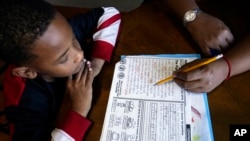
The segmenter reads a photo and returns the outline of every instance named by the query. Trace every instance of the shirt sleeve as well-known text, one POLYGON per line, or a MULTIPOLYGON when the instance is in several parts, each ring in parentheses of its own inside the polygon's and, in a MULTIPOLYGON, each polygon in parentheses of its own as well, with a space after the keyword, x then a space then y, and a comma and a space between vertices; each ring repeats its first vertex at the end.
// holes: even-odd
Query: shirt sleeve
POLYGON ((91 124, 91 122, 77 113, 73 111, 70 111, 67 115, 67 117, 66 117, 61 125, 59 125, 59 127, 53 130, 51 134, 52 138, 52 141, 82 141, 87 130, 91 124))
MULTIPOLYGON (((11 133, 11 137, 13 141, 22 140, 27 140, 46 141, 50 140, 50 139, 54 141, 82 141, 85 135, 91 124, 91 121, 90 121, 79 114, 73 111, 69 111, 67 115, 68 116, 63 117, 63 122, 59 125, 56 127, 54 127, 46 113, 48 113, 40 110, 36 110, 36 108, 22 109, 21 110, 22 107, 15 106, 11 106, 6 109, 7 115, 8 116, 10 121, 11 121, 10 127, 11 133), (34 111, 28 111, 29 109, 34 111)), ((48 109, 47 108, 44 104, 44 109, 48 109)))
POLYGON ((101 58, 109 62, 116 42, 119 31, 120 26, 121 18, 119 11, 112 7, 106 7, 108 8, 104 8, 104 14, 99 18, 97 29, 93 36, 94 43, 92 57, 97 58, 101 58))
POLYGON ((105 7, 101 8, 98 8, 94 9, 88 13, 83 14, 75 17, 69 20, 69 22, 71 25, 77 39, 80 43, 81 46, 84 51, 90 53, 92 58, 100 58, 105 60, 106 61, 110 61, 111 56, 116 42, 120 27, 121 17, 119 12, 116 8, 112 7, 105 7), (86 42, 87 42, 90 37, 91 41, 91 46, 89 47, 86 42))

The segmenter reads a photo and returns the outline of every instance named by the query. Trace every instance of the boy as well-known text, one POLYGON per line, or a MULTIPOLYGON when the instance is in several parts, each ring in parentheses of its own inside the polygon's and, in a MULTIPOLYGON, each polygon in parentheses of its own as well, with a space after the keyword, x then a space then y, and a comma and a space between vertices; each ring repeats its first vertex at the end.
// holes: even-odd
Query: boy
POLYGON ((7 117, 10 123, 11 134, 12 140, 66 140, 68 141, 75 140, 79 141, 83 139, 85 133, 91 123, 86 117, 90 109, 92 97, 92 83, 95 76, 98 75, 105 61, 109 61, 116 41, 120 24, 120 13, 114 8, 97 8, 90 12, 84 15, 80 15, 68 21, 47 2, 40 0, 9 0, 0 2, 0 56, 2 60, 10 64, 5 73, 3 90, 7 117), (71 104, 70 109, 66 115, 62 117, 56 117, 61 106, 64 93, 69 96, 71 104), (84 58, 91 52, 91 63, 84 58), (63 121, 61 124, 54 124, 56 120, 63 121), (92 42, 88 41, 93 38, 92 42))

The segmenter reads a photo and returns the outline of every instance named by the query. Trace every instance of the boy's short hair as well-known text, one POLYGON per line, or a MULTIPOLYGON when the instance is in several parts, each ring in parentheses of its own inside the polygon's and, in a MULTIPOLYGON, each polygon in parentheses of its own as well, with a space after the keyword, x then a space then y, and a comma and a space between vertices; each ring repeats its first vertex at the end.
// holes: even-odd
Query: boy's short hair
POLYGON ((52 5, 42 0, 0 0, 0 59, 8 63, 17 65, 21 65, 28 64, 29 62, 37 57, 36 55, 31 53, 30 51, 32 48, 35 40, 42 36, 47 29, 52 20, 54 19, 56 12, 52 5))

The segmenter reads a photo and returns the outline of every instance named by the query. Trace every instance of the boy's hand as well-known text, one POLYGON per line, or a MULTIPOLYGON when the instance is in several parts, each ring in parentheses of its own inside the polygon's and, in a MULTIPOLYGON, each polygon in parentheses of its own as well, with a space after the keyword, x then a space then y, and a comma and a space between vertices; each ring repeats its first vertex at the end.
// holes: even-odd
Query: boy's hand
POLYGON ((203 59, 199 60, 196 60, 183 66, 180 70, 178 70, 173 74, 175 77, 174 81, 180 86, 185 89, 189 91, 197 93, 208 92, 212 91, 215 88, 219 85, 226 79, 228 72, 228 67, 226 62, 222 59, 216 61, 207 65, 203 66, 191 71, 186 72, 182 72, 183 69, 187 68, 196 64, 203 60, 203 59))
POLYGON ((97 58, 93 58, 91 62, 93 71, 93 76, 96 77, 100 72, 105 62, 105 60, 97 58))
POLYGON ((72 79, 72 76, 69 77, 67 83, 67 91, 66 91, 69 96, 71 100, 71 106, 72 110, 80 114, 85 117, 86 117, 91 107, 92 97, 92 85, 94 77, 93 76, 93 71, 92 71, 90 62, 88 61, 85 65, 76 75, 75 79, 72 79))

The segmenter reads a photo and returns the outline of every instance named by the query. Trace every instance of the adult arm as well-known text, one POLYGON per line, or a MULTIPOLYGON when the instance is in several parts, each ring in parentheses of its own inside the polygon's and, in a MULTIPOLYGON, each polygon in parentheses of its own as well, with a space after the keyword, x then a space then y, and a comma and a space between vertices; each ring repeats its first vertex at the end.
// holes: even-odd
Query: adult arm
POLYGON ((199 13, 194 21, 187 23, 185 27, 191 35, 193 39, 197 44, 200 48, 203 53, 204 54, 208 56, 211 55, 211 49, 215 49, 219 52, 223 52, 227 48, 229 44, 233 42, 234 38, 230 30, 225 24, 222 20, 211 15, 202 10, 198 5, 195 0, 161 0, 161 2, 165 5, 166 9, 170 10, 182 23, 183 21, 184 15, 186 11, 200 8, 202 12, 199 13))

